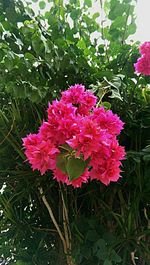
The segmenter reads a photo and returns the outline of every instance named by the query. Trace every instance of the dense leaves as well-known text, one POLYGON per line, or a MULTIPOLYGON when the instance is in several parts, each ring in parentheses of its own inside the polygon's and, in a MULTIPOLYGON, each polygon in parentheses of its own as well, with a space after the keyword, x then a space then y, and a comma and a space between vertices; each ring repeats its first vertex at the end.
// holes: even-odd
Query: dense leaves
POLYGON ((134 64, 139 56, 138 43, 129 42, 136 29, 134 10, 135 1, 123 0, 115 0, 101 1, 101 7, 93 14, 89 11, 93 1, 85 0, 82 6, 79 0, 70 0, 66 4, 62 1, 43 1, 33 0, 33 4, 41 8, 38 16, 27 2, 23 3, 19 0, 1 0, 0 5, 0 143, 0 184, 3 190, 0 200, 1 208, 1 226, 0 251, 8 264, 44 265, 49 264, 65 264, 65 258, 60 240, 46 209, 43 204, 38 191, 39 186, 43 187, 44 193, 52 208, 60 226, 63 226, 61 191, 62 189, 69 214, 69 218, 72 235, 73 255, 78 265, 97 265, 132 264, 131 255, 136 264, 149 265, 150 261, 150 253, 148 245, 150 240, 149 225, 150 214, 149 210, 150 198, 150 150, 149 146, 150 108, 149 77, 137 76, 134 71, 134 64), (46 119, 45 109, 49 101, 60 96, 60 92, 68 86, 76 83, 84 83, 87 88, 91 87, 99 98, 99 103, 116 112, 125 123, 125 129, 119 139, 121 144, 126 146, 127 156, 122 171, 122 179, 116 184, 105 187, 101 184, 92 182, 89 185, 75 191, 70 187, 61 187, 53 180, 50 172, 40 177, 36 170, 33 174, 25 159, 21 138, 30 132, 35 133, 42 121, 46 119), (101 8, 106 15, 101 16, 101 8), (47 10, 45 4, 49 5, 47 10))

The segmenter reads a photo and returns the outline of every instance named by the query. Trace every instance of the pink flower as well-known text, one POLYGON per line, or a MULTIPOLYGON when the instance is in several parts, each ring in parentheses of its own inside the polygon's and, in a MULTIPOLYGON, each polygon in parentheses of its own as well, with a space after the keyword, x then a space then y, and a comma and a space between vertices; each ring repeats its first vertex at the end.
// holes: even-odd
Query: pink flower
POLYGON ((59 145, 65 143, 65 141, 74 135, 78 129, 76 120, 76 116, 75 114, 76 108, 74 107, 70 104, 69 103, 67 104, 61 101, 54 101, 52 105, 49 105, 48 112, 48 123, 42 125, 41 130, 40 128, 40 133, 45 134, 46 132, 45 128, 47 127, 47 132, 53 137, 53 141, 59 145))
POLYGON ((125 155, 125 152, 123 147, 121 146, 119 146, 118 141, 115 139, 110 139, 107 145, 103 143, 101 145, 100 151, 96 153, 91 157, 90 166, 92 167, 91 174, 91 179, 95 179, 99 180, 106 185, 107 185, 112 181, 116 181, 119 179, 120 175, 120 171, 121 171, 119 167, 120 167, 121 163, 120 161, 124 159, 125 155))
POLYGON ((150 57, 146 57, 145 55, 143 56, 142 57, 138 59, 137 63, 134 64, 135 69, 137 73, 140 73, 146 76, 150 75, 150 57))
POLYGON ((123 127, 124 124, 116 114, 113 114, 111 110, 107 110, 107 111, 102 107, 98 108, 95 108, 93 112, 93 119, 96 120, 96 121, 101 128, 107 130, 107 132, 111 134, 112 135, 119 135, 120 131, 124 128, 123 127))
POLYGON ((135 69, 137 73, 140 73, 147 76, 150 75, 150 42, 146 42, 142 44, 139 49, 142 56, 140 57, 134 65, 135 69))
POLYGON ((143 54, 144 56, 144 54, 148 56, 149 58, 150 56, 150 42, 144 42, 140 47, 139 49, 142 56, 143 54))
POLYGON ((121 163, 113 163, 115 162, 111 160, 109 161, 105 161, 105 163, 101 165, 102 166, 96 168, 92 168, 91 173, 91 179, 95 179, 100 181, 104 184, 106 185, 110 184, 111 181, 116 182, 120 177, 120 173, 121 171, 119 167, 121 163))
POLYGON ((85 94, 85 87, 83 85, 79 84, 75 84, 74 86, 70 86, 69 89, 63 92, 62 93, 61 101, 65 102, 66 103, 70 103, 74 105, 77 105, 82 103, 84 92, 85 94))
POLYGON ((76 84, 76 85, 70 87, 67 91, 63 92, 62 93, 61 101, 65 102, 66 103, 70 103, 77 108, 76 111, 78 114, 83 115, 88 115, 89 111, 95 106, 97 99, 91 91, 85 91, 85 87, 84 86, 80 84, 76 84))
POLYGON ((42 175, 48 170, 53 170, 55 167, 56 162, 55 161, 56 154, 60 153, 59 152, 59 150, 55 147, 51 141, 47 140, 48 141, 43 140, 40 134, 35 134, 31 135, 31 134, 24 138, 23 140, 23 144, 26 149, 25 152, 26 157, 27 155, 27 159, 32 166, 32 169, 35 170, 37 170, 36 169, 40 171, 42 175))
POLYGON ((91 91, 86 91, 83 85, 76 84, 75 86, 71 86, 67 91, 63 92, 60 101, 55 100, 49 106, 47 111, 48 113, 48 120, 43 122, 39 129, 39 134, 30 134, 23 139, 23 145, 25 149, 25 154, 33 170, 39 170, 42 175, 49 170, 53 171, 54 177, 58 182, 64 183, 67 185, 72 185, 74 188, 81 187, 82 183, 86 183, 89 178, 98 180, 107 185, 112 181, 117 181, 120 176, 120 171, 121 162, 124 158, 125 154, 124 148, 120 146, 116 137, 123 128, 123 123, 117 115, 112 113, 112 111, 107 111, 102 107, 95 107, 96 102, 96 98, 91 91), (61 160, 60 163, 59 168, 57 168, 58 164, 57 157, 58 153, 62 153, 60 157, 71 156, 79 157, 85 160, 89 160, 83 174, 77 178, 71 181, 69 180, 69 176, 61 171, 61 160), (66 150, 62 149, 62 146, 67 148, 66 143, 72 148, 66 150))
POLYGON ((73 136, 74 137, 66 142, 74 149, 77 150, 77 156, 81 154, 83 154, 85 160, 89 158, 92 154, 94 152, 98 149, 101 142, 106 140, 107 134, 104 130, 102 130, 100 126, 98 126, 97 122, 93 121, 90 116, 86 116, 88 117, 84 117, 80 122, 80 132, 73 136))

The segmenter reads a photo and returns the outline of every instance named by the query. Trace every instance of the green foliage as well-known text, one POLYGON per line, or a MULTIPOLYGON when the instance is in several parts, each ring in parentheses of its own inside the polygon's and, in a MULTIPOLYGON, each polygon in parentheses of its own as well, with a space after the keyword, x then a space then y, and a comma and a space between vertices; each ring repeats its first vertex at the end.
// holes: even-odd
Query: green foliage
MULTIPOLYGON (((117 113, 125 123, 125 127, 119 139, 121 144, 125 146, 127 153, 122 170, 122 177, 119 182, 106 187, 100 183, 92 182, 80 189, 74 190, 70 187, 63 187, 65 200, 69 213, 69 218, 72 235, 73 255, 78 265, 100 265, 131 264, 131 253, 135 254, 137 264, 150 265, 150 253, 148 245, 150 241, 149 223, 150 217, 149 207, 150 203, 150 150, 149 146, 150 142, 149 132, 150 128, 150 108, 149 77, 137 76, 134 72, 134 65, 139 55, 138 49, 139 43, 130 42, 128 37, 136 31, 134 8, 135 1, 123 0, 113 0, 101 1, 101 7, 104 11, 106 23, 100 15, 101 9, 94 14, 90 14, 90 9, 93 1, 85 0, 82 6, 79 0, 71 0, 66 4, 62 1, 47 1, 52 4, 49 10, 45 9, 46 1, 31 0, 41 8, 40 14, 36 16, 30 5, 25 5, 19 0, 1 0, 0 5, 0 160, 0 187, 4 189, 0 199, 1 210, 0 215, 0 224, 1 228, 0 241, 0 251, 7 260, 7 264, 65 265, 65 259, 60 240, 46 209, 43 205, 37 187, 42 187, 47 198, 61 227, 63 226, 62 205, 60 193, 60 186, 53 179, 50 171, 41 177, 37 171, 32 171, 25 158, 21 139, 27 134, 36 132, 42 120, 46 118, 46 110, 48 102, 60 96, 62 90, 75 83, 83 83, 88 88, 93 89, 99 100, 98 104, 117 113)), ((57 160, 57 166, 64 172, 68 172, 71 179, 77 178, 85 166, 81 158, 75 158, 67 144, 61 148, 61 152, 57 160), (66 159, 66 152, 73 158, 66 159)))
POLYGON ((75 252, 77 263, 78 264, 92 264, 94 260, 94 264, 101 264, 103 265, 108 263, 113 264, 117 264, 121 263, 122 259, 121 258, 114 249, 117 245, 118 243, 116 238, 109 232, 105 230, 104 226, 100 225, 98 221, 98 219, 94 219, 92 218, 89 220, 85 218, 81 217, 83 218, 78 218, 77 223, 81 233, 84 239, 75 247, 77 248, 75 252))
POLYGON ((57 163, 56 161, 57 166, 63 173, 67 174, 70 181, 77 179, 80 176, 84 173, 85 169, 87 166, 89 162, 89 160, 88 158, 85 162, 82 157, 75 157, 75 153, 71 147, 67 144, 65 144, 61 146, 61 153, 57 155, 57 163))
POLYGON ((46 5, 45 1, 40 1, 39 4, 40 9, 45 9, 46 5))
POLYGON ((69 178, 69 180, 73 180, 78 178, 78 177, 82 175, 85 170, 86 166, 86 162, 85 164, 84 160, 80 159, 81 158, 70 157, 67 162, 67 171, 69 178))

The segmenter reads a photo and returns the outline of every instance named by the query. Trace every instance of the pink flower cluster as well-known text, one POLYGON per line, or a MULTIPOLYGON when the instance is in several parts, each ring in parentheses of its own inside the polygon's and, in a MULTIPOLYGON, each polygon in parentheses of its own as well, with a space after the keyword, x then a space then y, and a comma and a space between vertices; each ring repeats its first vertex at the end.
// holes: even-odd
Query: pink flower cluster
POLYGON ((25 152, 27 159, 31 165, 33 170, 39 170, 43 175, 47 170, 52 170, 56 180, 65 183, 74 187, 81 187, 82 183, 86 183, 89 178, 98 180, 107 185, 112 181, 117 181, 120 176, 120 169, 121 163, 120 161, 124 159, 125 153, 124 148, 118 144, 117 136, 123 128, 123 123, 117 115, 113 114, 111 110, 106 110, 102 107, 96 107, 97 98, 82 85, 77 84, 70 87, 67 91, 63 92, 60 101, 56 100, 49 104, 48 111, 48 120, 43 122, 39 130, 38 134, 30 134, 25 138, 23 140, 23 144, 25 148, 25 152), (67 174, 63 173, 57 166, 57 157, 61 152, 61 146, 64 144, 68 144, 75 152, 75 157, 82 157, 83 160, 89 161, 89 162, 82 175, 75 179, 70 181, 67 174))
POLYGON ((137 63, 134 64, 136 72, 139 73, 143 74, 144 75, 150 75, 150 42, 146 42, 141 45, 139 51, 140 49, 141 56, 138 60, 137 63))

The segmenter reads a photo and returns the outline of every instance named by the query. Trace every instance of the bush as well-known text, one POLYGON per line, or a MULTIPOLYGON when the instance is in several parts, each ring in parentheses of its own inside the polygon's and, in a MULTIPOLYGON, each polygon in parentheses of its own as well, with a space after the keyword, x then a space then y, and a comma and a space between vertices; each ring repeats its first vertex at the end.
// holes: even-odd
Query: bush
POLYGON ((61 230, 65 231, 63 209, 67 208, 71 233, 72 252, 73 260, 67 262, 74 262, 78 265, 97 265, 132 264, 134 260, 137 264, 148 265, 150 260, 149 241, 149 197, 150 187, 149 183, 150 161, 149 135, 150 120, 149 77, 136 76, 133 66, 139 56, 138 48, 139 43, 130 42, 128 37, 136 32, 134 8, 136 1, 120 0, 101 1, 101 6, 97 13, 91 14, 92 1, 85 0, 82 6, 78 0, 71 0, 66 4, 61 0, 50 1, 50 9, 45 12, 45 1, 39 1, 39 5, 42 11, 37 16, 29 5, 18 0, 2 0, 0 4, 0 102, 1 106, 0 115, 0 158, 1 186, 3 190, 0 201, 2 209, 1 214, 1 252, 9 264, 52 264, 66 264, 66 260, 61 241, 46 208, 43 203, 38 187, 42 187, 44 195, 52 209, 61 230), (53 180, 50 172, 41 177, 38 171, 33 172, 26 162, 21 138, 30 132, 35 133, 46 115, 45 110, 49 101, 60 97, 60 92, 75 83, 83 83, 87 88, 91 88, 102 101, 103 105, 119 115, 125 123, 125 128, 119 139, 121 145, 125 145, 127 156, 122 169, 122 177, 118 183, 111 184, 107 187, 99 183, 91 182, 80 189, 74 189, 60 185, 53 180), (101 16, 101 10, 105 11, 106 21, 101 16))

